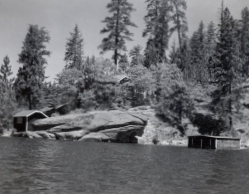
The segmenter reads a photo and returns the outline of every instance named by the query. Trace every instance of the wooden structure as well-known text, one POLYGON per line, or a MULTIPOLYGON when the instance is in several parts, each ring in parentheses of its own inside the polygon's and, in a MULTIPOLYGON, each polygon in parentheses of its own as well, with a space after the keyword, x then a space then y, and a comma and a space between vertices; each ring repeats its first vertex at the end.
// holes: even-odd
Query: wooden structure
POLYGON ((66 104, 62 104, 55 107, 43 107, 45 108, 38 110, 43 113, 49 117, 50 117, 55 113, 59 113, 57 114, 63 115, 67 114, 69 111, 69 106, 66 102, 66 104))
POLYGON ((116 75, 114 78, 116 79, 116 83, 121 84, 128 82, 131 80, 127 75, 116 75))
POLYGON ((69 109, 68 104, 62 104, 55 107, 55 112, 59 113, 60 115, 64 115, 68 113, 69 111, 69 109))
POLYGON ((56 111, 54 107, 44 107, 44 108, 40 110, 42 112, 48 116, 49 117, 51 117, 53 113, 54 114, 56 111))
POLYGON ((240 139, 238 138, 227 137, 215 136, 202 135, 198 135, 196 136, 189 136, 188 139, 188 147, 190 148, 194 148, 211 149, 240 149, 240 139))
POLYGON ((18 131, 16 132, 32 131, 33 129, 31 123, 38 119, 48 118, 46 117, 49 117, 42 112, 37 110, 24 110, 20 112, 19 112, 13 116, 14 118, 13 120, 14 124, 14 128, 18 131))
POLYGON ((132 80, 126 75, 122 74, 123 75, 119 75, 111 76, 107 78, 99 78, 95 80, 97 83, 106 85, 109 84, 114 85, 123 84, 132 80))

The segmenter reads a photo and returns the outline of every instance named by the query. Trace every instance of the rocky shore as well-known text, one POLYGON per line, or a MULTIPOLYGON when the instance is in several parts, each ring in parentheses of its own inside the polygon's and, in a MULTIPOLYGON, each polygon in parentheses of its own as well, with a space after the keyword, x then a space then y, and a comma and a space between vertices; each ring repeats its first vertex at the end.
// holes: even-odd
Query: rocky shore
POLYGON ((87 113, 81 114, 71 114, 63 116, 53 117, 38 120, 32 123, 33 131, 21 132, 14 132, 11 136, 18 137, 39 138, 59 140, 87 141, 89 141, 127 143, 137 143, 137 138, 134 136, 142 136, 147 123, 147 119, 141 115, 136 115, 131 112, 127 111, 115 110, 109 111, 95 111, 87 113))
MULTIPOLYGON (((171 145, 178 146, 187 146, 188 141, 187 136, 192 135, 199 135, 199 127, 193 125, 189 120, 183 121, 184 131, 184 135, 177 129, 162 121, 156 115, 155 111, 150 106, 145 106, 143 107, 138 107, 127 110, 94 111, 86 113, 77 113, 43 119, 38 120, 32 123, 33 131, 21 132, 14 132, 10 135, 14 137, 39 138, 57 140, 84 141, 85 142, 93 141, 98 142, 134 143, 145 144, 171 145)), ((249 132, 246 130, 242 130, 240 126, 239 130, 235 130, 236 136, 241 138, 241 146, 247 148, 249 147, 249 132)), ((201 117, 206 117, 203 113, 201 117)))
POLYGON ((168 124, 161 121, 156 115, 155 111, 150 106, 145 106, 143 107, 138 107, 127 110, 94 111, 86 113, 77 113, 37 120, 31 124, 34 131, 20 132, 13 132, 11 136, 16 137, 24 137, 32 139, 37 139, 66 140, 75 141, 92 142, 90 141, 99 142, 131 143, 147 144, 170 145, 183 146, 187 146, 187 137, 182 135, 179 130, 169 126, 168 124))

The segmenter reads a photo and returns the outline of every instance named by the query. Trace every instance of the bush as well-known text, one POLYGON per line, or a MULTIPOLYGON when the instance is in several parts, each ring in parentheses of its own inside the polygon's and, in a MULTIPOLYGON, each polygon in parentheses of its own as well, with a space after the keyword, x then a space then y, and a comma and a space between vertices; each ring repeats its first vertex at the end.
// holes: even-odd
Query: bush
POLYGON ((182 128, 182 118, 190 115, 193 109, 193 105, 192 101, 189 96, 187 88, 183 80, 182 74, 179 68, 174 65, 163 64, 156 70, 157 80, 158 78, 155 94, 156 94, 155 99, 155 107, 157 114, 163 117, 174 126, 182 128))

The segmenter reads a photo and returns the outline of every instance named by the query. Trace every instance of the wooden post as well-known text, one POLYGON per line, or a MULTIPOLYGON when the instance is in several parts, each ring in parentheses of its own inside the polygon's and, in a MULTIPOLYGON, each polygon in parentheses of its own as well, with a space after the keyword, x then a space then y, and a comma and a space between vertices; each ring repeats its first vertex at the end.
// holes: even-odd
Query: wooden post
POLYGON ((26 117, 26 123, 25 130, 28 131, 28 117, 26 117))
POLYGON ((201 148, 203 148, 202 145, 203 143, 201 138, 201 148))
POLYGON ((215 149, 217 149, 217 139, 215 139, 215 149))

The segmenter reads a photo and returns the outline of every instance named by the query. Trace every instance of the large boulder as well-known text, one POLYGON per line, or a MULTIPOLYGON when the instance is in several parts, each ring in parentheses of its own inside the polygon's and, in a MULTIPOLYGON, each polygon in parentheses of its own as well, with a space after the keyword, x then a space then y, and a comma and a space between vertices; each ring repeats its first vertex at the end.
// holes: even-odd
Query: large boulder
POLYGON ((149 106, 141 106, 139 107, 131 108, 126 112, 129 114, 140 119, 145 123, 150 119, 151 120, 157 120, 155 112, 156 111, 149 106))
POLYGON ((47 132, 53 133, 66 132, 74 131, 83 130, 81 129, 83 128, 79 127, 72 126, 68 124, 63 124, 65 125, 60 125, 47 130, 47 132))
POLYGON ((33 130, 38 131, 45 131, 54 127, 70 123, 70 122, 78 116, 80 115, 78 114, 74 114, 70 115, 67 115, 55 117, 51 117, 43 119, 41 119, 37 120, 32 123, 33 129, 33 130))
POLYGON ((40 130, 46 130, 49 132, 55 132, 53 133, 62 132, 66 132, 84 129, 84 130, 88 130, 91 132, 97 132, 106 129, 121 127, 131 125, 139 125, 143 126, 147 123, 144 118, 142 119, 137 116, 134 116, 126 112, 118 110, 113 110, 111 111, 95 111, 83 114, 69 115, 51 118, 41 119, 36 121, 32 124, 35 131, 40 130))
POLYGON ((38 120, 33 123, 33 127, 36 132, 40 130, 48 132, 37 133, 41 136, 45 138, 49 138, 49 134, 54 134, 56 139, 63 140, 97 141, 102 141, 123 142, 127 143, 130 142, 137 142, 136 136, 140 136, 143 134, 143 130, 147 122, 147 118, 137 114, 125 111, 117 110, 112 110, 110 111, 95 111, 87 113, 81 114, 75 114, 57 117, 38 120))
POLYGON ((84 114, 77 116, 74 120, 70 122, 70 125, 76 127, 80 127, 84 129, 88 130, 91 132, 96 132, 101 131, 107 129, 122 127, 130 125, 132 125, 137 126, 135 125, 144 126, 145 122, 141 119, 137 117, 133 116, 126 112, 117 110, 112 110, 114 111, 97 111, 84 114))
POLYGON ((104 134, 100 132, 92 132, 94 133, 90 133, 84 136, 80 139, 79 140, 79 141, 90 142, 107 142, 111 139, 109 137, 104 134))

